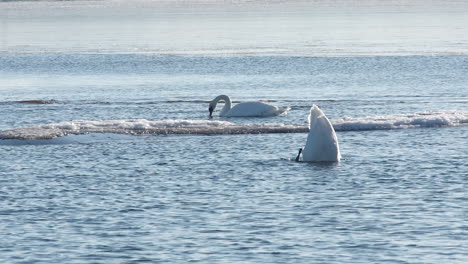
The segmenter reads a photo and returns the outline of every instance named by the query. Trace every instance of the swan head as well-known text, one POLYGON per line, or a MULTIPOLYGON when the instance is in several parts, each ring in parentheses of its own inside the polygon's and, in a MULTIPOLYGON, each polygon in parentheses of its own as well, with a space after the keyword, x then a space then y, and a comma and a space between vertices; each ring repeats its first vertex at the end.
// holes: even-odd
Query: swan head
POLYGON ((210 103, 209 110, 209 117, 212 118, 212 115, 215 107, 210 103))
POLYGON ((218 96, 210 102, 209 107, 209 114, 210 118, 212 118, 212 114, 216 107, 219 101, 220 102, 224 102, 225 104, 222 111, 220 115, 224 112, 228 111, 231 107, 231 101, 229 97, 225 95, 220 95, 218 96))

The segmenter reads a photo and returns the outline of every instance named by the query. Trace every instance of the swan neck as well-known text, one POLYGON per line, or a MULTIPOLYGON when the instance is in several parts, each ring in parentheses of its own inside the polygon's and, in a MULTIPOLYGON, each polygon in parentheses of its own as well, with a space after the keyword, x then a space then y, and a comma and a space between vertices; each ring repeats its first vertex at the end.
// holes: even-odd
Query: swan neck
POLYGON ((221 111, 220 115, 222 116, 226 114, 231 108, 231 100, 228 96, 224 95, 217 96, 214 100, 216 104, 220 101, 224 101, 224 105, 221 111))

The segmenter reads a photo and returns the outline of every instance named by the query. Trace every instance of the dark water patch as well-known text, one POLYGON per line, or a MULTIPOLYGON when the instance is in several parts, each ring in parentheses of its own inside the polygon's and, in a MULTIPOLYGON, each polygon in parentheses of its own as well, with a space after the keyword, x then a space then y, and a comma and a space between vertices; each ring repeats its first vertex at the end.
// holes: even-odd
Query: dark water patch
POLYGON ((29 104, 61 104, 61 102, 53 99, 49 100, 25 100, 15 101, 16 103, 29 104))

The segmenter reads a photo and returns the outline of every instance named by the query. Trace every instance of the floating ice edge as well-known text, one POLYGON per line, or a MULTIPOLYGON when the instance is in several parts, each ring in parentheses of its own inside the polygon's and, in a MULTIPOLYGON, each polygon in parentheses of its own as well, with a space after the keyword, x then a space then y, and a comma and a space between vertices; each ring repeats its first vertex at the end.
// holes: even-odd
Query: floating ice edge
MULTIPOLYGON (((140 134, 251 134, 278 133, 304 133, 309 131, 307 125, 303 124, 265 123, 242 124, 225 121, 199 120, 160 120, 154 121, 143 119, 130 119, 126 120, 79 120, 48 124, 0 131, 0 139, 20 139, 24 140, 39 139, 50 139, 70 135, 77 135, 93 133, 110 133, 135 135, 140 134)), ((410 114, 400 114, 380 116, 357 117, 346 117, 330 120, 336 131, 390 130, 396 129, 451 126, 468 125, 468 111, 456 110, 444 110, 442 111, 429 111, 410 114)))

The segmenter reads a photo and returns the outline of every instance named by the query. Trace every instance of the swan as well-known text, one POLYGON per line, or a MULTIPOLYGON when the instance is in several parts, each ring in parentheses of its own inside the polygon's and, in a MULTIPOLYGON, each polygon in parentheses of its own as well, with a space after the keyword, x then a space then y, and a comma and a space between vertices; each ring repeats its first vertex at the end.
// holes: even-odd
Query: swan
POLYGON ((309 132, 305 147, 300 149, 298 154, 295 160, 299 162, 301 153, 302 153, 302 160, 308 162, 338 162, 341 158, 337 136, 333 127, 329 120, 318 106, 314 105, 310 108, 309 121, 309 132))
POLYGON ((209 107, 209 114, 211 118, 214 110, 219 101, 224 101, 224 105, 219 115, 219 116, 224 117, 266 117, 279 115, 287 112, 290 108, 288 107, 281 109, 276 106, 271 105, 260 102, 245 102, 237 104, 231 108, 232 105, 231 100, 227 95, 219 95, 210 102, 209 107))

